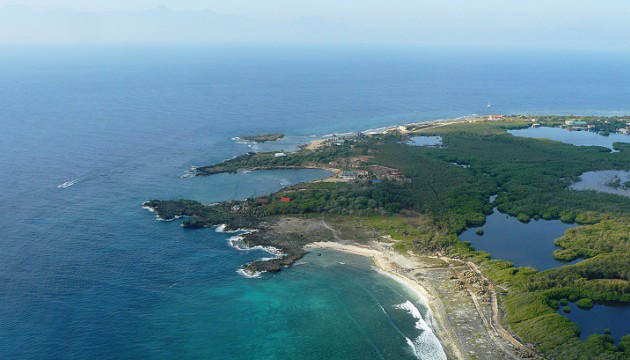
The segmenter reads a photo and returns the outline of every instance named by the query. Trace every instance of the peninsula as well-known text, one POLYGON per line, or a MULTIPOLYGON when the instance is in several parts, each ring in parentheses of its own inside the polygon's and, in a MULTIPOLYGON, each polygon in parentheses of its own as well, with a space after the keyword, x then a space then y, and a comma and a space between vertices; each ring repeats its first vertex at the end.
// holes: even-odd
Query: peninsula
POLYGON ((237 139, 245 141, 249 141, 258 143, 271 142, 279 140, 284 138, 286 136, 283 134, 259 134, 261 135, 245 136, 241 136, 237 137, 237 139))
POLYGON ((251 276, 278 271, 318 248, 325 247, 371 256, 379 268, 415 289, 428 300, 438 324, 438 333, 450 358, 465 359, 547 358, 552 359, 630 359, 630 335, 617 342, 605 332, 581 340, 579 326, 557 312, 561 304, 573 301, 579 304, 609 301, 630 303, 630 198, 593 191, 577 191, 570 188, 584 172, 604 170, 630 170, 630 144, 616 142, 613 149, 594 146, 576 146, 556 141, 512 136, 508 130, 536 127, 580 127, 582 131, 621 132, 629 123, 623 118, 543 116, 508 116, 491 118, 470 118, 396 126, 376 133, 330 138, 281 157, 272 153, 249 153, 218 164, 197 168, 197 174, 206 176, 243 169, 318 168, 335 170, 330 179, 291 186, 273 194, 241 201, 229 201, 209 206, 190 200, 161 201, 152 199, 144 204, 165 221, 184 216, 183 227, 190 229, 223 225, 226 230, 245 230, 241 236, 243 244, 275 249, 276 258, 244 264, 243 271, 251 276), (466 229, 482 226, 494 208, 525 223, 539 219, 560 220, 578 225, 555 242, 558 248, 553 255, 560 260, 583 259, 578 263, 541 271, 528 267, 516 267, 511 263, 475 249, 457 237, 466 229), (410 140, 418 136, 440 137, 438 146, 414 146, 410 140))

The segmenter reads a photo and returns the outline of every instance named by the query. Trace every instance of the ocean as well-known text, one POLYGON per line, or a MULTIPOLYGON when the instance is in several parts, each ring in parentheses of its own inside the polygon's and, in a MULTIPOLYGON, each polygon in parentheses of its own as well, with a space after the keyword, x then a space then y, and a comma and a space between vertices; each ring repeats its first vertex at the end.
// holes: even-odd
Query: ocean
POLYGON ((8 47, 0 48, 0 348, 0 357, 8 359, 80 359, 103 358, 136 359, 340 359, 443 358, 443 354, 428 326, 432 321, 425 305, 408 289, 374 270, 368 259, 332 251, 321 251, 322 256, 307 255, 296 267, 255 279, 242 278, 236 271, 245 263, 269 255, 261 251, 239 251, 229 245, 230 234, 206 230, 184 230, 175 222, 161 222, 140 206, 145 200, 188 198, 206 203, 257 196, 324 175, 317 171, 268 171, 201 178, 187 176, 190 167, 215 163, 252 150, 290 150, 314 137, 397 124, 488 113, 629 114, 630 68, 626 54, 449 50, 432 49, 292 47, 288 48, 183 46, 61 47, 8 47), (287 140, 253 149, 232 139, 237 136, 270 132, 287 133, 287 140))

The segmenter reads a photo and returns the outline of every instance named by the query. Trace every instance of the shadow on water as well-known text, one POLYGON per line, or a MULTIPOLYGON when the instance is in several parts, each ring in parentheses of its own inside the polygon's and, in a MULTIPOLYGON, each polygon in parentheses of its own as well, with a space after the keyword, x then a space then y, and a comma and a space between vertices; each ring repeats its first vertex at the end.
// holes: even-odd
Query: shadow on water
POLYGON ((528 223, 522 223, 517 218, 496 211, 486 218, 486 223, 483 227, 467 229, 460 236, 461 240, 471 242, 475 249, 489 253, 495 259, 510 261, 517 266, 531 266, 541 271, 560 266, 574 263, 578 261, 564 262, 557 260, 553 257, 553 252, 556 248, 553 241, 563 235, 565 231, 577 225, 567 224, 557 220, 534 220, 528 223), (483 235, 477 235, 477 230, 483 229, 483 235))
POLYGON ((611 329, 611 334, 617 343, 623 336, 630 334, 630 303, 618 302, 595 303, 593 308, 588 310, 579 308, 574 302, 567 305, 572 310, 568 313, 565 313, 562 306, 556 311, 580 326, 580 337, 584 340, 594 334, 604 334, 606 329, 611 329))

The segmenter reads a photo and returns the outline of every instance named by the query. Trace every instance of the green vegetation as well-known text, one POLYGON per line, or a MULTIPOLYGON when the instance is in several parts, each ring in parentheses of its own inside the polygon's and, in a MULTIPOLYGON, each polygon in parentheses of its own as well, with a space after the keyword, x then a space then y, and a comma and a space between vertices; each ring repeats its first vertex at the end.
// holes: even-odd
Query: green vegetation
POLYGON ((477 228, 476 233, 479 236, 483 236, 485 232, 484 231, 483 229, 478 229, 477 228))
MULTIPOLYGON (((505 130, 526 127, 532 123, 529 119, 520 117, 498 122, 462 123, 433 128, 423 127, 422 135, 442 136, 444 146, 437 148, 404 145, 405 136, 393 134, 353 138, 313 150, 304 150, 282 157, 275 157, 273 153, 247 154, 219 164, 197 169, 202 176, 239 169, 315 167, 327 167, 331 163, 348 164, 351 157, 369 157, 369 161, 361 166, 366 169, 377 167, 395 169, 404 174, 404 181, 383 179, 379 184, 366 181, 301 184, 262 198, 220 204, 212 210, 197 203, 162 204, 161 217, 190 216, 186 224, 197 227, 225 222, 238 227, 277 215, 292 214, 308 216, 330 214, 355 216, 363 219, 370 228, 397 241, 395 248, 400 251, 437 251, 478 263, 491 282, 510 288, 503 304, 506 310, 505 324, 525 342, 533 344, 546 357, 557 359, 630 359, 630 336, 624 337, 616 347, 610 335, 593 335, 585 341, 579 340, 579 327, 557 312, 562 307, 566 311, 568 301, 576 301, 579 307, 592 306, 594 302, 609 300, 630 302, 630 198, 590 191, 575 191, 568 188, 583 172, 601 170, 630 170, 630 144, 615 144, 616 152, 600 147, 580 147, 553 141, 510 136, 505 130), (560 248, 553 255, 560 260, 586 259, 576 264, 540 272, 528 267, 515 268, 511 263, 490 257, 487 253, 476 251, 467 243, 458 241, 458 234, 468 228, 482 226, 494 207, 525 222, 535 219, 554 219, 584 225, 569 231, 555 242, 560 248), (489 199, 492 194, 500 194, 491 205, 489 199), (465 169, 452 163, 471 165, 465 169)), ((626 119, 614 118, 582 117, 578 120, 599 124, 601 131, 615 131, 626 119)), ((543 126, 561 126, 568 117, 536 117, 543 126)))
MULTIPOLYGON (((630 218, 624 217, 617 217, 612 219, 608 219, 592 225, 582 226, 577 228, 569 229, 563 237, 555 240, 555 245, 563 248, 554 252, 554 256, 560 260, 569 261, 579 257, 592 257, 606 253, 630 253, 630 218)), ((624 269, 624 273, 630 273, 630 268, 624 269)))
POLYGON ((569 313, 571 312, 571 308, 569 306, 565 306, 564 305, 563 310, 565 313, 569 313))
POLYGON ((577 306, 583 309, 591 309, 593 306, 593 302, 592 300, 587 298, 585 298, 578 300, 576 303, 577 306))
POLYGON ((628 181, 622 182, 621 178, 618 176, 614 176, 614 177, 605 183, 605 185, 614 189, 619 189, 626 190, 630 189, 630 181, 628 181))
POLYGON ((239 139, 247 141, 251 141, 261 143, 273 141, 276 141, 285 137, 285 135, 283 134, 260 134, 262 135, 248 136, 240 136, 239 139))

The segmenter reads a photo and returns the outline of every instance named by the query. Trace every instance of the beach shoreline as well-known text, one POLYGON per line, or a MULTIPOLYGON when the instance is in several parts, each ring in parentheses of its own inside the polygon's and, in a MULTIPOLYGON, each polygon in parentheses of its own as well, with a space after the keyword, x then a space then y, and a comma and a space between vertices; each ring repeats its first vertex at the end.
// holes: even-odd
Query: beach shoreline
POLYGON ((425 284, 411 278, 397 271, 396 261, 391 259, 392 255, 382 249, 377 249, 372 245, 368 247, 351 244, 347 244, 336 242, 316 242, 305 246, 306 251, 317 249, 327 249, 344 252, 371 258, 374 264, 382 274, 389 277, 402 284, 416 294, 428 308, 434 321, 428 322, 442 345, 444 351, 449 359, 467 359, 462 353, 461 346, 449 331, 440 307, 436 304, 439 300, 436 296, 430 293, 425 284))
MULTIPOLYGON (((381 135, 393 132, 399 132, 404 134, 408 134, 438 127, 450 125, 455 123, 466 122, 471 122, 487 121, 487 117, 476 115, 469 115, 460 117, 448 119, 441 119, 403 124, 393 125, 375 129, 370 129, 360 132, 369 135, 381 135), (407 129, 410 127, 416 127, 412 130, 407 129)), ((304 149, 309 150, 315 150, 324 145, 328 139, 319 138, 312 140, 304 146, 304 149)), ((341 137, 350 136, 355 136, 355 133, 349 133, 345 134, 340 134, 341 137)))
POLYGON ((459 260, 436 256, 428 256, 423 258, 431 261, 432 265, 428 265, 422 258, 411 254, 401 254, 391 248, 391 244, 374 241, 368 244, 357 244, 350 242, 331 241, 310 243, 303 248, 307 251, 312 251, 318 249, 327 249, 344 252, 371 258, 379 272, 402 284, 416 294, 429 310, 430 319, 425 319, 432 329, 439 340, 448 359, 475 359, 477 350, 473 351, 469 338, 457 328, 462 326, 461 319, 453 321, 452 312, 457 313, 468 312, 467 322, 481 324, 477 330, 483 329, 485 333, 476 335, 485 337, 486 345, 492 345, 495 349, 492 355, 485 358, 490 359, 520 359, 524 351, 530 350, 517 341, 499 325, 498 330, 494 321, 500 321, 494 312, 495 304, 483 303, 472 294, 467 294, 468 290, 462 291, 467 302, 454 301, 456 308, 453 308, 453 302, 449 302, 443 293, 444 289, 437 289, 440 285, 447 288, 451 288, 447 279, 443 277, 432 277, 430 269, 435 266, 435 262, 443 262, 442 272, 451 273, 456 273, 455 266, 468 269, 470 265, 459 260), (497 349, 503 354, 496 354, 497 349))

